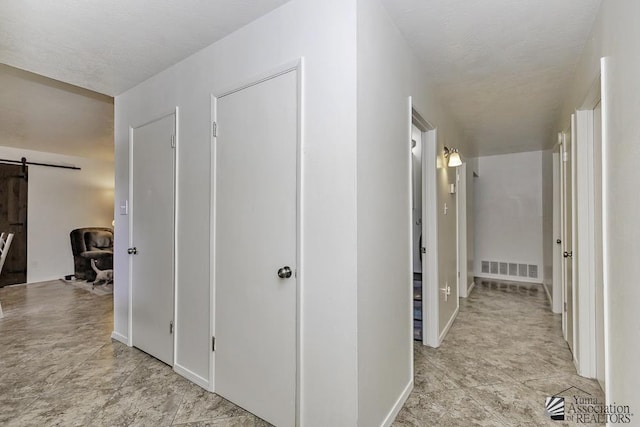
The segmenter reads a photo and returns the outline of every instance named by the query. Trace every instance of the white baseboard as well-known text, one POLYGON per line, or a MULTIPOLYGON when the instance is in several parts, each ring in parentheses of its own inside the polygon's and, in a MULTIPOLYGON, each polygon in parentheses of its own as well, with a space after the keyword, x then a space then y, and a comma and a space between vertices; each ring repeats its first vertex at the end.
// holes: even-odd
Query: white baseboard
POLYGON ((453 324, 459 312, 459 307, 456 308, 456 309, 449 320, 447 324, 440 335, 438 339, 438 346, 441 344, 446 335, 453 324))
POLYGON ((542 287, 543 287, 548 298, 548 300, 551 306, 553 307, 553 301, 551 293, 550 293, 548 285, 547 285, 543 283, 542 287))
POLYGON ((412 378, 407 385, 401 394, 381 425, 381 427, 389 427, 393 422, 404 405, 410 394, 413 389, 414 383, 412 378))
POLYGON ((467 292, 467 296, 468 298, 471 294, 471 293, 475 286, 475 281, 472 281, 470 285, 468 287, 467 292))
POLYGON ((476 274, 476 278, 491 280, 513 282, 518 282, 536 284, 540 285, 542 283, 541 279, 537 278, 522 277, 518 276, 501 275, 485 273, 476 274))
POLYGON ((173 367, 174 371, 178 374, 182 376, 192 382, 208 391, 210 390, 210 385, 208 380, 204 378, 190 370, 182 366, 177 363, 175 363, 173 367))
POLYGON ((130 345, 128 337, 115 331, 113 331, 111 335, 111 338, 124 344, 128 346, 132 346, 130 345))

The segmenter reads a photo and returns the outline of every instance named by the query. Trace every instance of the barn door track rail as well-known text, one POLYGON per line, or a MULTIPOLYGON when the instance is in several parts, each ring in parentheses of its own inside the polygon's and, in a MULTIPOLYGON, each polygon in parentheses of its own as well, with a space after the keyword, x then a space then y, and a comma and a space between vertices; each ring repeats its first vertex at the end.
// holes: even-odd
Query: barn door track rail
POLYGON ((29 162, 24 156, 20 160, 0 159, 0 163, 22 164, 23 169, 28 165, 32 165, 48 167, 67 169, 76 170, 81 170, 81 168, 76 166, 70 165, 63 165, 46 163, 34 162, 29 162))

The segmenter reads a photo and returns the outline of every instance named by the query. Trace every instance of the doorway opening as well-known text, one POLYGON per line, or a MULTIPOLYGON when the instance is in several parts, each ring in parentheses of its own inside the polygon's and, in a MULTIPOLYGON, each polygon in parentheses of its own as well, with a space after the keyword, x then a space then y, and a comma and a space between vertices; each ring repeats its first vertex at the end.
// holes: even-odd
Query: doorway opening
POLYGON ((410 125, 411 136, 408 147, 409 153, 409 173, 410 197, 409 210, 411 243, 412 289, 412 298, 413 339, 431 347, 439 347, 438 314, 438 298, 437 239, 437 223, 436 200, 437 196, 436 179, 436 165, 437 129, 428 122, 412 107, 410 125))
POLYGON ((0 286, 27 283, 27 234, 28 166, 22 165, 13 165, 0 163, 0 231, 7 234, 14 233, 13 240, 0 276, 0 286))
POLYGON ((423 135, 422 131, 413 122, 412 127, 411 152, 411 192, 412 214, 411 218, 412 224, 412 239, 413 245, 412 250, 413 282, 413 328, 414 340, 419 341, 423 341, 423 308, 422 303, 423 299, 422 256, 422 179, 422 153, 423 143, 422 139, 423 135))

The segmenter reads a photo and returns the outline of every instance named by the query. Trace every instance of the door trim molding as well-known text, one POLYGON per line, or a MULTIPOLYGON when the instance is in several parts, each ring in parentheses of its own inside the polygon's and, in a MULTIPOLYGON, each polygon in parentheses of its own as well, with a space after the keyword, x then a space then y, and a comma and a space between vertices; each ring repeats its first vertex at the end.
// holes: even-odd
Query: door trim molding
POLYGON ((572 339, 573 357, 574 363, 579 364, 578 359, 576 325, 577 327, 577 293, 578 273, 576 260, 579 255, 577 252, 577 237, 576 188, 576 145, 577 141, 576 134, 576 115, 572 113, 571 118, 571 144, 570 142, 571 158, 571 221, 572 234, 571 249, 574 255, 570 257, 572 268, 572 339))
POLYGON ((610 171, 609 170, 609 148, 611 143, 609 139, 609 129, 611 125, 609 115, 609 110, 611 103, 611 96, 609 90, 611 83, 609 79, 610 65, 610 61, 608 57, 602 57, 600 60, 600 84, 601 104, 602 126, 602 153, 601 151, 602 161, 602 236, 603 286, 604 342, 605 396, 611 396, 611 373, 612 369, 611 362, 611 350, 608 339, 610 328, 610 298, 609 289, 611 269, 609 261, 610 257, 609 238, 609 212, 610 196, 608 191, 610 171))
POLYGON ((465 298, 469 297, 468 280, 468 233, 467 226, 468 222, 467 201, 467 162, 463 162, 456 170, 456 181, 455 186, 456 196, 456 246, 457 282, 458 300, 457 309, 459 309, 459 297, 465 298), (461 234, 461 227, 465 231, 461 234))
MULTIPOLYGON (((177 262, 178 244, 177 227, 178 211, 177 207, 178 195, 178 172, 179 122, 179 107, 177 106, 172 110, 153 117, 138 124, 129 126, 128 155, 128 221, 128 245, 130 248, 133 244, 133 217, 132 213, 133 203, 133 144, 134 130, 170 116, 174 116, 175 147, 173 155, 173 230, 173 264, 172 268, 173 272, 173 314, 174 322, 173 345, 173 358, 174 368, 177 363, 177 353, 176 338, 178 334, 178 329, 175 325, 177 317, 177 285, 178 281, 177 276, 178 269, 177 262)), ((128 263, 128 335, 126 343, 129 347, 133 346, 133 258, 129 256, 128 263)))
MULTIPOLYGON (((439 346, 438 337, 438 287, 437 283, 438 271, 437 230, 437 199, 436 176, 437 146, 437 128, 423 117, 413 104, 412 97, 409 97, 410 111, 407 147, 409 159, 411 159, 411 125, 415 125, 422 132, 422 212, 423 224, 422 229, 423 245, 426 249, 422 262, 422 344, 434 347, 439 346)), ((413 347, 413 260, 409 259, 409 266, 410 280, 409 287, 411 294, 409 312, 411 321, 410 342, 413 347)), ((412 236, 412 194, 410 194, 408 207, 408 216, 409 236, 412 236)), ((412 171, 409 167, 408 176, 408 187, 412 189, 412 171)), ((411 378, 413 378, 413 352, 411 352, 411 378)), ((413 254, 413 240, 409 239, 410 253, 413 254)))
MULTIPOLYGON (((423 275, 423 309, 427 309, 426 318, 428 320, 426 329, 423 321, 423 344, 436 348, 440 346, 439 333, 439 299, 438 279, 439 275, 438 262, 438 231, 437 169, 438 130, 435 128, 426 133, 426 147, 423 167, 425 195, 423 205, 423 221, 426 225, 426 235, 423 239, 423 243, 427 249, 425 258, 427 274, 423 275), (427 295, 425 308, 424 295, 427 295)), ((423 311, 423 320, 425 315, 423 311)))
MULTIPOLYGON (((596 283, 598 279, 596 266, 598 261, 597 248, 602 246, 603 234, 599 243, 596 239, 596 221, 598 214, 602 215, 603 202, 596 199, 596 189, 597 179, 595 175, 597 162, 602 162, 602 154, 595 151, 594 110, 601 101, 601 76, 598 72, 581 106, 575 113, 576 135, 574 139, 576 159, 575 186, 576 192, 575 227, 579 237, 574 248, 578 255, 575 265, 579 280, 576 285, 580 287, 578 291, 577 310, 578 334, 576 338, 578 349, 578 374, 591 378, 597 378, 597 357, 598 351, 596 335, 597 328, 596 303, 596 283)), ((602 169, 600 181, 602 186, 602 169)), ((605 268, 603 262, 601 268, 605 268)), ((601 134, 601 145, 603 140, 601 134)))
MULTIPOLYGON (((214 337, 216 328, 215 321, 215 275, 216 271, 215 258, 216 250, 215 239, 216 235, 215 218, 217 206, 214 181, 215 175, 217 137, 214 136, 213 123, 217 121, 217 103, 218 99, 293 71, 297 72, 297 110, 298 118, 297 122, 296 185, 296 276, 296 380, 295 425, 299 427, 302 417, 303 375, 304 358, 302 354, 303 335, 302 337, 303 317, 302 305, 304 286, 304 260, 302 248, 304 243, 303 226, 304 219, 303 204, 303 181, 304 163, 302 153, 303 149, 304 123, 304 57, 300 57, 272 69, 240 82, 227 89, 215 91, 211 94, 210 131, 210 173, 209 177, 210 187, 210 257, 211 261, 210 272, 210 337, 214 337)), ((209 374, 207 390, 215 393, 215 352, 209 350, 209 374)))

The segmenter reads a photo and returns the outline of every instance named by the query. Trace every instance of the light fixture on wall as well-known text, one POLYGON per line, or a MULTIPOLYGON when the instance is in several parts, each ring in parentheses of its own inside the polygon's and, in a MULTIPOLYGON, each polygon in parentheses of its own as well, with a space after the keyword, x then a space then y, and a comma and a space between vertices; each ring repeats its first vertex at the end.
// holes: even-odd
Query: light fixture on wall
POLYGON ((462 163, 458 150, 459 149, 453 148, 444 147, 444 154, 445 158, 448 158, 448 164, 447 162, 448 167, 457 167, 463 164, 462 163))

